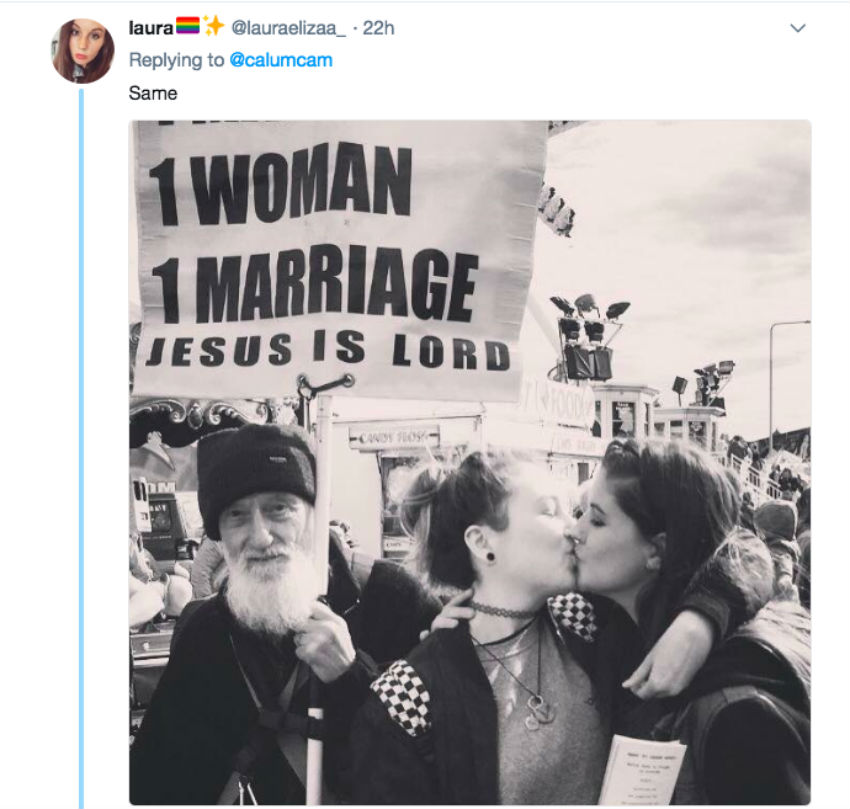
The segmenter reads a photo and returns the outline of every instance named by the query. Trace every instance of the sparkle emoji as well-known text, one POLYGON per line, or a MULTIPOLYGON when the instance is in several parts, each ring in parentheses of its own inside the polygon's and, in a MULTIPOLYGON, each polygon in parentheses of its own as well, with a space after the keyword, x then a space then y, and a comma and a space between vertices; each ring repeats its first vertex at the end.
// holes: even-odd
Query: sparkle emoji
POLYGON ((220 29, 226 25, 219 21, 217 15, 215 15, 210 23, 208 15, 203 17, 203 18, 207 25, 206 35, 215 34, 213 35, 217 36, 220 29))

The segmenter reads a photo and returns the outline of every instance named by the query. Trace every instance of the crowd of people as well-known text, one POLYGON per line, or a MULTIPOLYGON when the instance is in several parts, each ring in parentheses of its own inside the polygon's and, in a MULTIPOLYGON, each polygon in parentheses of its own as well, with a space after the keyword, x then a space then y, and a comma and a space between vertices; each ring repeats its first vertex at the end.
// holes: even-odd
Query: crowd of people
POLYGON ((324 595, 310 557, 315 537, 316 457, 312 437, 295 426, 252 425, 210 434, 198 443, 198 499, 206 533, 224 565, 214 594, 183 609, 167 665, 131 749, 131 801, 135 804, 304 803, 306 738, 324 738, 324 800, 370 804, 596 804, 613 734, 660 741, 678 739, 688 746, 673 802, 803 804, 809 801, 810 624, 807 583, 799 574, 809 546, 808 514, 789 500, 770 501, 753 510, 751 530, 742 528, 742 481, 690 442, 614 440, 573 511, 560 482, 542 465, 517 454, 473 452, 454 467, 431 461, 416 470, 398 508, 402 524, 415 543, 409 565, 366 559, 347 540, 344 526, 331 525, 329 584, 324 595), (306 718, 311 686, 318 685, 325 711, 321 724, 306 718))
POLYGON ((781 461, 771 460, 767 450, 760 450, 757 443, 748 443, 741 435, 736 435, 731 438, 726 446, 726 456, 728 465, 740 475, 741 479, 757 490, 764 490, 772 497, 796 501, 809 486, 808 482, 799 469, 781 461))
POLYGON ((807 485, 802 476, 787 466, 783 466, 779 464, 773 464, 768 477, 781 492, 783 498, 796 501, 799 496, 807 489, 807 485))

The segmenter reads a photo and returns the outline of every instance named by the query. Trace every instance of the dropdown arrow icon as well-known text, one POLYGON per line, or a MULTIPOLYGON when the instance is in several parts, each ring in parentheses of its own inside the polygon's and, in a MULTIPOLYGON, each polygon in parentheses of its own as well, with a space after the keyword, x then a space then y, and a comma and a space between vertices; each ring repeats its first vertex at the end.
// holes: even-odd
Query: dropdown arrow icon
POLYGON ((798 27, 791 23, 791 27, 793 28, 795 32, 799 33, 800 32, 806 27, 805 23, 798 27))

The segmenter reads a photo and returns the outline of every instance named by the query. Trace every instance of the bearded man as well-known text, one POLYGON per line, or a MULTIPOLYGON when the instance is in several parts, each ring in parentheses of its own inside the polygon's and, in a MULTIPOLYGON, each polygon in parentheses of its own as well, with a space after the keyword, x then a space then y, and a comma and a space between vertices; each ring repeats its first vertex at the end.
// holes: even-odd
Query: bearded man
POLYGON ((346 746, 352 716, 364 699, 378 670, 368 653, 355 648, 352 631, 382 660, 407 652, 438 609, 397 566, 377 562, 362 595, 336 544, 331 546, 331 573, 326 604, 317 600, 321 590, 311 557, 316 469, 313 439, 298 427, 251 425, 206 436, 198 444, 198 500, 207 536, 221 544, 228 570, 227 583, 215 597, 199 604, 175 634, 170 658, 131 750, 130 797, 133 804, 304 803, 303 777, 309 673, 324 684, 325 777, 339 798, 346 796, 346 746), (374 626, 376 614, 392 624, 374 626))

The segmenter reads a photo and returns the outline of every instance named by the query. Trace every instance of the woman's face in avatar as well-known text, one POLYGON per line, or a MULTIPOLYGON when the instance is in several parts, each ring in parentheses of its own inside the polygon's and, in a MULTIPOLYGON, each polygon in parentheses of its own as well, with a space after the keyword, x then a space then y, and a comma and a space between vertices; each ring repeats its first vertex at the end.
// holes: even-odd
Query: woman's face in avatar
POLYGON ((104 42, 105 36, 105 30, 103 26, 93 20, 83 19, 74 19, 69 40, 69 48, 71 57, 74 63, 82 67, 90 65, 98 55, 104 42))

